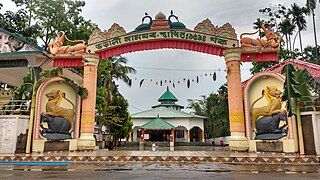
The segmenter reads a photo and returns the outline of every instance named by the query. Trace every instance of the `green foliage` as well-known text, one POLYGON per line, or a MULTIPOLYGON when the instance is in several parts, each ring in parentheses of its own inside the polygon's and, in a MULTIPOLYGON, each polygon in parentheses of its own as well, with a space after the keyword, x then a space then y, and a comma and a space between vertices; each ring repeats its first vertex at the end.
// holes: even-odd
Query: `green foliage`
POLYGON ((3 14, 0 14, 0 26, 12 32, 20 34, 31 39, 35 42, 41 40, 44 48, 46 48, 51 41, 55 38, 58 31, 65 31, 69 38, 70 39, 88 39, 89 36, 93 27, 97 26, 89 20, 86 20, 80 15, 86 2, 78 0, 77 1, 69 0, 12 0, 20 9, 16 12, 7 11, 3 14))
POLYGON ((227 89, 227 88, 226 83, 219 88, 217 93, 212 93, 207 97, 202 95, 200 100, 188 100, 189 103, 188 108, 192 109, 195 114, 208 117, 208 119, 205 119, 204 124, 205 131, 207 139, 208 138, 226 136, 230 134, 229 129, 228 112, 227 89))
POLYGON ((306 0, 306 10, 308 15, 311 15, 316 8, 317 4, 317 0, 306 0))
POLYGON ((59 68, 55 68, 50 70, 44 70, 44 71, 40 73, 41 78, 50 78, 58 76, 62 76, 63 72, 63 69, 61 67, 57 67, 59 68))
MULTIPOLYGON (((36 83, 36 90, 39 85, 46 79, 48 78, 52 78, 58 76, 62 76, 63 70, 62 72, 62 68, 55 68, 50 70, 46 70, 40 73, 40 79, 35 82, 36 78, 33 76, 37 76, 36 75, 33 69, 34 68, 30 68, 27 75, 23 77, 23 81, 22 85, 16 88, 14 88, 13 93, 14 91, 13 95, 14 99, 22 100, 31 100, 33 92, 33 84, 36 83)), ((88 93, 87 89, 80 86, 72 80, 66 77, 62 77, 68 84, 72 86, 75 91, 82 99, 86 99, 87 97, 88 93)))
POLYGON ((320 46, 318 46, 318 48, 310 46, 307 46, 304 50, 302 54, 301 53, 301 57, 299 57, 299 59, 309 62, 316 64, 319 64, 320 62, 320 60, 317 60, 317 55, 319 55, 320 53, 320 46))
POLYGON ((114 97, 113 99, 109 107, 108 107, 111 114, 110 113, 111 120, 111 124, 109 124, 110 128, 110 132, 117 138, 125 138, 131 130, 133 125, 131 118, 128 111, 128 103, 126 99, 121 95, 114 97))
POLYGON ((299 86, 296 87, 299 92, 300 92, 301 96, 298 100, 299 102, 297 103, 301 106, 307 106, 309 107, 313 105, 312 101, 310 97, 311 96, 308 80, 306 79, 310 78, 314 80, 313 78, 306 69, 296 69, 294 73, 295 79, 296 77, 297 82, 299 82, 299 86))
POLYGON ((312 91, 319 95, 320 91, 320 85, 310 74, 306 69, 295 69, 292 64, 288 64, 283 68, 282 73, 285 74, 286 80, 285 79, 284 89, 284 93, 282 97, 282 101, 287 101, 287 108, 289 115, 289 116, 296 115, 299 113, 297 107, 298 103, 301 106, 313 107, 313 103, 310 97, 311 95, 310 91, 312 91))
MULTIPOLYGON (((306 7, 301 7, 296 4, 293 4, 288 8, 281 4, 276 5, 274 6, 272 5, 263 9, 258 10, 269 19, 268 21, 272 27, 275 27, 277 31, 283 33, 285 43, 281 44, 279 55, 279 62, 288 59, 299 59, 310 62, 318 64, 320 63, 319 57, 320 46, 317 50, 316 46, 308 46, 302 50, 301 31, 307 29, 306 22, 306 15, 310 15, 316 6, 317 2, 313 0, 307 0, 306 7), (294 43, 295 37, 292 43, 292 37, 294 34, 299 35, 300 45, 300 52, 298 49, 294 49, 294 43)), ((263 71, 278 63, 276 62, 254 62, 253 66, 250 70, 252 74, 263 71)), ((254 28, 259 29, 261 25, 261 20, 258 18, 256 22, 254 22, 254 28)), ((314 23, 314 34, 316 34, 315 25, 314 23)), ((316 39, 315 42, 316 45, 316 39)))
POLYGON ((285 80, 284 87, 284 92, 282 97, 282 101, 287 101, 287 109, 289 117, 296 113, 296 103, 295 101, 296 99, 301 97, 301 94, 297 88, 300 84, 301 83, 296 80, 295 71, 295 70, 292 64, 287 64, 282 70, 282 74, 284 74, 286 78, 285 80))
POLYGON ((260 38, 264 37, 264 33, 261 31, 263 22, 260 18, 257 18, 256 22, 252 23, 254 24, 254 27, 252 28, 257 29, 259 30, 259 38, 260 38))
POLYGON ((253 67, 250 70, 251 74, 254 74, 265 70, 279 63, 277 62, 254 62, 252 63, 253 67))
MULTIPOLYGON (((33 98, 34 92, 38 81, 36 71, 34 68, 29 68, 27 75, 24 78, 23 76, 23 80, 21 86, 17 87, 12 87, 11 90, 12 94, 12 98, 15 100, 22 100, 31 101, 33 98)), ((31 109, 25 109, 25 102, 21 102, 17 101, 18 102, 13 101, 8 104, 9 105, 11 105, 6 108, 6 110, 17 110, 17 108, 18 108, 25 111, 21 111, 20 114, 29 114, 29 110, 31 109)))
POLYGON ((31 100, 32 96, 33 89, 34 79, 35 79, 34 76, 33 69, 31 68, 29 68, 29 70, 26 76, 24 78, 23 76, 22 84, 21 86, 14 88, 13 89, 13 99, 20 100, 31 100))
POLYGON ((99 125, 106 125, 110 127, 110 131, 117 139, 126 137, 131 130, 133 125, 128 110, 128 103, 126 99, 122 96, 118 90, 118 86, 115 84, 115 80, 120 80, 124 81, 127 85, 131 86, 131 80, 128 76, 129 73, 134 73, 135 69, 126 65, 127 59, 120 56, 116 56, 100 62, 98 70, 97 93, 96 102, 96 106, 97 114, 96 118, 99 125))

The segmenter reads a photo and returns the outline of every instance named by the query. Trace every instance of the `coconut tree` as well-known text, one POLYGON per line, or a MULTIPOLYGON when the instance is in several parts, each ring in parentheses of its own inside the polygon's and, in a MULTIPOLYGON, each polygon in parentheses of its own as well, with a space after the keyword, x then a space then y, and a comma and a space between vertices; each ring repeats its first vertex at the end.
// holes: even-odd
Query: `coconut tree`
POLYGON ((291 36, 293 33, 295 28, 294 24, 292 24, 291 20, 288 18, 287 18, 283 20, 279 25, 280 32, 285 35, 287 50, 292 50, 291 45, 291 36))
POLYGON ((114 136, 115 140, 126 137, 126 136, 130 131, 132 127, 132 123, 131 118, 128 111, 128 103, 126 99, 122 96, 118 89, 118 85, 116 84, 116 80, 122 81, 131 87, 131 80, 128 75, 128 74, 137 72, 134 68, 127 66, 127 59, 120 56, 116 56, 111 58, 107 59, 99 64, 98 73, 97 89, 96 106, 97 115, 96 118, 99 125, 108 125, 110 133, 114 136))
POLYGON ((292 22, 297 25, 298 29, 299 38, 300 42, 300 48, 301 52, 303 51, 302 46, 301 31, 306 29, 307 25, 305 17, 306 13, 306 8, 298 6, 295 2, 292 6, 291 4, 291 9, 289 9, 289 12, 292 16, 292 22))
POLYGON ((107 59, 99 64, 98 72, 97 91, 96 105, 97 111, 97 119, 99 124, 104 125, 113 125, 120 126, 122 121, 126 119, 119 119, 119 117, 114 117, 114 112, 119 105, 117 99, 124 99, 122 103, 126 100, 122 96, 118 90, 118 85, 114 82, 117 80, 121 80, 129 86, 131 86, 131 80, 128 75, 128 74, 137 72, 134 68, 127 66, 127 59, 120 56, 116 56, 111 58, 107 59))
MULTIPOLYGON (((318 49, 317 40, 316 29, 315 18, 315 14, 314 10, 316 9, 317 1, 318 0, 307 0, 306 5, 306 7, 307 15, 312 16, 313 27, 314 35, 315 45, 316 49, 315 52, 318 65, 319 63, 320 65, 319 53, 318 55, 317 47, 318 49)), ((320 3, 320 0, 319 1, 320 3)))
POLYGON ((128 75, 128 74, 137 72, 134 68, 127 66, 126 67, 127 61, 127 59, 123 57, 119 56, 115 56, 113 57, 108 59, 100 63, 98 71, 98 87, 102 87, 108 91, 106 98, 107 102, 111 101, 112 94, 111 90, 114 89, 115 84, 114 81, 116 80, 120 80, 127 84, 127 85, 131 86, 131 80, 128 75))

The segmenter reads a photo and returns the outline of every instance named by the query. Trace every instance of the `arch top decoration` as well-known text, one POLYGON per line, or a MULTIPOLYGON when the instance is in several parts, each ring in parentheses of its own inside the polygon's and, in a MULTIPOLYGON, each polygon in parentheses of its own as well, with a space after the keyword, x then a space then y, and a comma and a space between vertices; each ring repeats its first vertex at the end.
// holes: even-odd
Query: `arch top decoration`
MULTIPOLYGON (((192 30, 187 28, 172 11, 168 18, 161 11, 156 15, 154 19, 146 13, 142 19, 142 23, 136 27, 133 31, 127 32, 120 24, 114 23, 108 30, 102 31, 97 28, 92 31, 86 45, 85 52, 78 54, 79 51, 63 54, 58 54, 52 57, 54 60, 53 67, 76 67, 83 66, 83 53, 97 54, 101 60, 114 56, 128 53, 147 50, 164 49, 164 48, 185 50, 205 53, 220 56, 224 56, 223 51, 227 49, 238 49, 241 54, 240 61, 245 62, 272 61, 277 61, 279 48, 278 46, 281 41, 276 33, 266 27, 264 30, 269 36, 264 39, 253 39, 241 36, 254 33, 244 33, 240 35, 240 42, 234 28, 228 22, 220 27, 216 26, 208 19, 206 19, 196 25, 192 30)), ((75 46, 62 46, 67 48, 74 49, 84 45, 78 44, 75 46)))
POLYGON ((167 20, 166 17, 161 11, 156 15, 154 20, 147 14, 142 20, 149 19, 148 23, 143 22, 133 31, 128 33, 119 25, 115 23, 108 30, 103 32, 98 29, 93 30, 88 41, 87 53, 98 53, 101 59, 107 58, 116 55, 132 52, 146 50, 160 49, 164 48, 181 49, 199 52, 221 56, 223 55, 222 49, 238 47, 239 43, 235 30, 229 23, 227 23, 220 27, 214 26, 208 18, 198 24, 193 30, 188 29, 184 24, 180 22, 177 16, 173 15, 173 11, 167 20))

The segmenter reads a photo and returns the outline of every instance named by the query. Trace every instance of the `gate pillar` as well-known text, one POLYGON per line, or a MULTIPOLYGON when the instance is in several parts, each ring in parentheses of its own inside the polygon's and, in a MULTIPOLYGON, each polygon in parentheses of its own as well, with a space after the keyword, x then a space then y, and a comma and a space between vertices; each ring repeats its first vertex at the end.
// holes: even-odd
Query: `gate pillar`
POLYGON ((80 136, 78 143, 78 150, 93 150, 95 146, 94 129, 95 116, 96 98, 96 94, 97 72, 97 68, 99 61, 99 57, 93 54, 85 54, 87 55, 83 55, 84 69, 83 76, 83 87, 87 89, 88 91, 88 97, 82 101, 81 123, 80 136))
POLYGON ((229 121, 231 136, 229 142, 229 146, 231 150, 240 151, 244 151, 248 150, 249 145, 246 137, 245 136, 244 112, 243 107, 243 96, 241 84, 240 60, 241 58, 241 49, 237 48, 225 49, 223 53, 226 61, 227 78, 228 92, 229 121))

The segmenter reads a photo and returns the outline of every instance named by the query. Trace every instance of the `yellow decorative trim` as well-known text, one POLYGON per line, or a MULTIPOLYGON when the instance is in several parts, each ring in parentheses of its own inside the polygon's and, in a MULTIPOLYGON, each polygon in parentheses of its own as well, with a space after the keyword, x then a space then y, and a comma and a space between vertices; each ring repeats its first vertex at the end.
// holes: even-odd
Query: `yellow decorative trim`
POLYGON ((237 113, 231 113, 230 116, 230 121, 233 122, 244 122, 244 115, 240 113, 235 114, 237 113))
POLYGON ((87 114, 83 114, 81 118, 81 121, 82 125, 86 124, 90 124, 94 123, 95 117, 94 115, 87 114))

